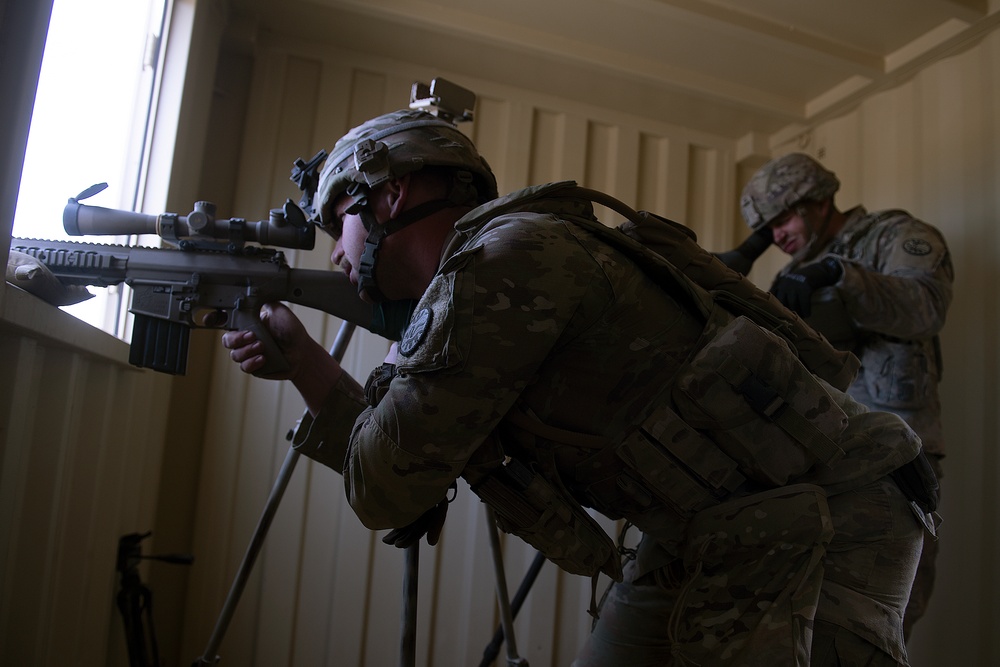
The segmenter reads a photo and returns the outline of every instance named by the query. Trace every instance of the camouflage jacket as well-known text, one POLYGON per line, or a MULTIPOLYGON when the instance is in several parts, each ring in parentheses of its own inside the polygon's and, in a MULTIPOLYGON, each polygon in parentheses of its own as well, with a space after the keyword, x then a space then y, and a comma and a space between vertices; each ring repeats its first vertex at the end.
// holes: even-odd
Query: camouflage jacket
MULTIPOLYGON (((457 477, 478 478, 477 470, 494 467, 503 453, 524 457, 529 465, 541 464, 559 478, 552 481, 582 503, 613 518, 628 517, 646 532, 668 542, 679 525, 661 514, 652 520, 627 497, 618 504, 611 478, 611 495, 596 493, 591 485, 602 482, 581 474, 581 470, 603 468, 593 449, 523 432, 523 414, 554 432, 582 434, 581 438, 616 444, 645 420, 659 420, 653 430, 685 435, 672 426, 665 394, 702 346, 707 321, 679 293, 653 281, 631 258, 593 232, 593 207, 588 200, 544 198, 545 186, 537 186, 480 207, 458 221, 437 274, 417 306, 410 326, 400 343, 397 371, 375 407, 362 407, 359 385, 345 383, 331 394, 323 410, 303 429, 302 452, 343 473, 349 502, 365 526, 375 529, 405 526, 441 500, 457 477), (497 215, 497 207, 518 200, 516 211, 497 215)), ((844 418, 833 437, 843 454, 829 465, 810 466, 792 481, 815 483, 834 493, 877 479, 917 456, 919 442, 897 416, 868 412, 844 394, 828 386, 826 391, 800 392, 806 401, 838 406, 844 418)))
MULTIPOLYGON (((946 241, 938 230, 897 209, 870 213, 860 206, 846 212, 847 222, 839 234, 816 256, 815 262, 831 254, 840 258, 844 271, 842 278, 823 298, 837 304, 806 320, 834 341, 839 338, 859 357, 863 366, 849 394, 873 410, 891 411, 901 416, 920 436, 927 453, 944 455, 938 389, 942 368, 938 338, 952 297, 953 269, 946 241)), ((782 269, 782 275, 798 266, 793 263, 782 269)))

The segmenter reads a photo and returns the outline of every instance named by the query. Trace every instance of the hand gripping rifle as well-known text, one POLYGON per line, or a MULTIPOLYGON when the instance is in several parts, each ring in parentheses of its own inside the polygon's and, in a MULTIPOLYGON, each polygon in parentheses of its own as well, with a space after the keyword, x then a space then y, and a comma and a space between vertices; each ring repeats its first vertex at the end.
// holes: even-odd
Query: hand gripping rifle
POLYGON ((130 311, 135 315, 129 356, 131 364, 173 374, 185 374, 191 328, 251 330, 264 345, 267 365, 255 374, 264 377, 287 370, 287 363, 260 318, 260 309, 267 302, 285 301, 320 310, 368 329, 372 328, 373 308, 361 300, 347 276, 338 271, 289 268, 283 252, 262 245, 311 250, 315 244, 316 225, 307 217, 316 185, 316 171, 327 155, 322 150, 309 163, 297 159, 291 177, 304 191, 300 206, 289 199, 265 221, 251 222, 238 218, 216 219, 214 203, 200 201, 186 217, 171 213, 152 215, 85 205, 80 202, 104 189, 106 184, 95 185, 68 201, 63 214, 64 229, 71 235, 128 235, 157 234, 174 248, 160 248, 17 238, 11 239, 11 251, 25 253, 46 266, 63 284, 105 286, 125 283, 133 289, 130 311))

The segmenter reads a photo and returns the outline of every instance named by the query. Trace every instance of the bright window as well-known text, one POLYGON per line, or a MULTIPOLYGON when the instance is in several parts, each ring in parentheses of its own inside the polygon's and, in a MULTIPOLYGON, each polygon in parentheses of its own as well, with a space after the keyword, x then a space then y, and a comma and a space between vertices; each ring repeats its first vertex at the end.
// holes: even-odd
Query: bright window
MULTIPOLYGON (((108 182, 108 188, 85 202, 92 205, 133 210, 140 195, 147 149, 146 134, 155 97, 163 28, 169 0, 55 0, 47 36, 13 225, 13 236, 112 243, 123 241, 106 237, 69 237, 62 228, 62 213, 67 200, 95 183, 108 182)), ((121 290, 90 288, 96 298, 63 309, 113 334, 124 335, 119 317, 121 290)))

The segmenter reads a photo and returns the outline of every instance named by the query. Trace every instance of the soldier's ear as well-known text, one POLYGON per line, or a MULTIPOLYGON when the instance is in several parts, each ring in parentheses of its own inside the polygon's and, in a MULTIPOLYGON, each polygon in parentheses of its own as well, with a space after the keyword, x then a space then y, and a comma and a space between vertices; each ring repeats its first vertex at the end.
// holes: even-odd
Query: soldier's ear
POLYGON ((383 185, 381 195, 388 212, 390 220, 398 217, 406 210, 410 193, 411 180, 410 174, 406 174, 400 177, 391 179, 383 185))

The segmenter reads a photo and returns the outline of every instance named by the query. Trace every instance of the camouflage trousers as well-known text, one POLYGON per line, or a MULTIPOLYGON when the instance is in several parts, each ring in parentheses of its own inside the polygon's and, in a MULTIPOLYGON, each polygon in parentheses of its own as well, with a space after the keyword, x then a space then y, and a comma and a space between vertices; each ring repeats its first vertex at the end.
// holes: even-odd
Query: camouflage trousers
POLYGON ((691 520, 684 554, 649 574, 642 573, 634 561, 627 565, 623 582, 613 585, 602 605, 599 619, 573 667, 777 666, 906 665, 901 621, 920 550, 921 529, 903 496, 892 482, 886 479, 829 500, 818 486, 798 485, 743 498, 701 512, 691 520))

